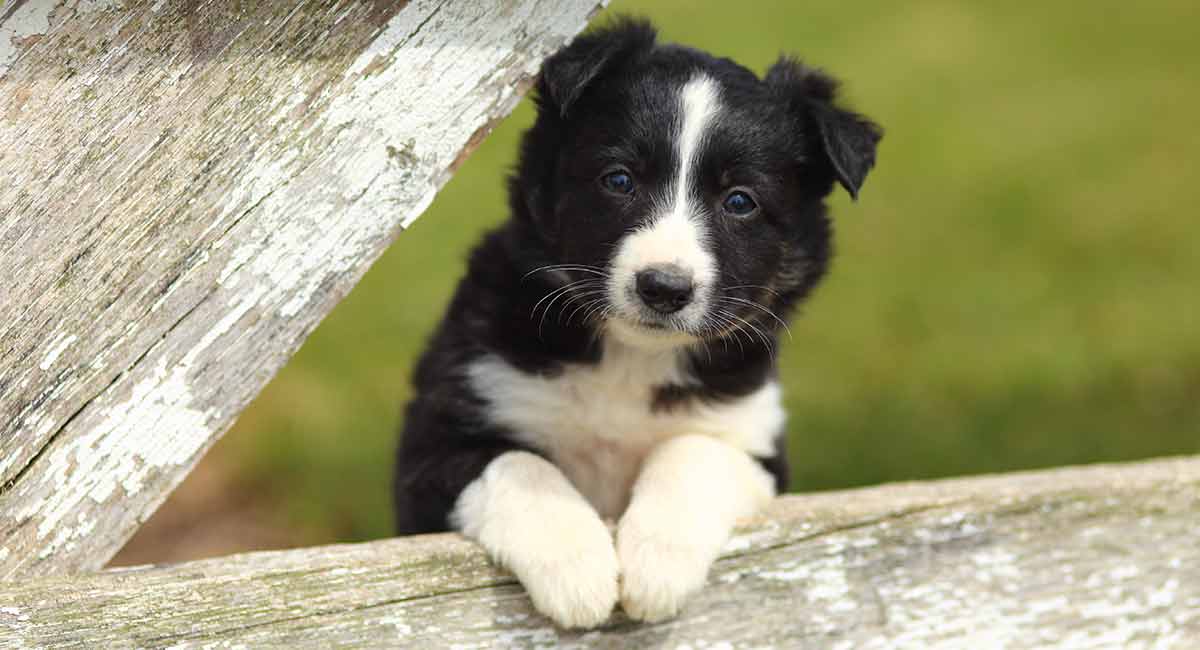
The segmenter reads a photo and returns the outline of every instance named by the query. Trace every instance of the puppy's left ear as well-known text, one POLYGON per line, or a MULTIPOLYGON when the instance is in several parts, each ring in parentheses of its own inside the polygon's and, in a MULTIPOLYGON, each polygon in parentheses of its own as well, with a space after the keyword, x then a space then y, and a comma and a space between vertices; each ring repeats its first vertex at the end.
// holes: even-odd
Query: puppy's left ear
POLYGON ((539 78, 538 87, 539 103, 543 109, 550 108, 564 118, 570 108, 582 95, 587 86, 619 64, 628 62, 637 55, 653 48, 657 33, 648 21, 624 17, 616 20, 607 26, 593 30, 579 37, 567 47, 544 62, 539 78))
POLYGON ((778 93, 788 105, 793 114, 801 117, 805 128, 815 128, 820 137, 820 145, 837 179, 851 196, 856 199, 868 173, 875 163, 877 145, 882 137, 882 129, 865 117, 834 105, 838 83, 823 72, 806 66, 794 59, 783 57, 767 71, 764 82, 778 93))

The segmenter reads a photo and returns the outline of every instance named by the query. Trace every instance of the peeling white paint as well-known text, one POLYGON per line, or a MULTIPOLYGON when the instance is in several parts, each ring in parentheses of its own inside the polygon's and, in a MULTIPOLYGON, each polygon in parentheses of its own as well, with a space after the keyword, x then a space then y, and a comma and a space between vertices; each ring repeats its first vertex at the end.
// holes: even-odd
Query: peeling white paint
POLYGON ((44 502, 30 507, 18 516, 38 518, 37 537, 44 541, 43 552, 58 550, 71 535, 82 532, 89 522, 85 519, 82 526, 65 524, 65 518, 76 511, 79 502, 85 498, 97 503, 105 503, 120 484, 128 496, 137 493, 152 469, 161 469, 164 465, 184 463, 195 452, 197 433, 207 434, 207 414, 191 408, 191 394, 186 380, 187 366, 178 366, 169 373, 164 358, 152 375, 135 385, 129 398, 119 404, 105 409, 102 423, 91 431, 54 450, 49 456, 47 474, 61 488, 44 502))
POLYGON ((393 627, 399 637, 406 637, 413 634, 413 629, 406 621, 406 620, 397 613, 391 613, 378 619, 379 624, 393 627))
POLYGON ((1138 576, 1141 572, 1138 566, 1131 564, 1127 565, 1119 566, 1112 569, 1109 573, 1109 579, 1113 581, 1121 581, 1138 576))
MULTIPOLYGON (((189 233, 189 240, 209 245, 204 255, 171 289, 129 312, 177 313, 173 291, 195 278, 212 278, 214 293, 176 329, 195 332, 199 317, 216 321, 181 350, 178 336, 158 345, 87 407, 8 493, 16 518, 28 517, 30 536, 5 559, 0 575, 15 575, 36 553, 94 567, 161 496, 161 490, 175 482, 232 416, 219 406, 248 397, 258 380, 231 388, 215 379, 235 364, 277 367, 286 349, 320 317, 312 308, 319 300, 324 312, 395 234, 427 208, 463 148, 480 127, 511 110, 517 101, 516 82, 535 74, 542 56, 581 30, 595 2, 448 3, 416 0, 399 12, 355 63, 342 85, 328 84, 306 120, 297 122, 292 111, 308 98, 317 61, 266 58, 260 76, 281 80, 263 100, 263 121, 286 135, 275 142, 249 132, 245 145, 254 157, 227 179, 219 204, 205 203, 212 220, 189 233), (195 271, 210 258, 219 271, 195 271), (379 56, 396 65, 372 66, 379 56)), ((0 55, 14 40, 57 28, 56 5, 80 12, 107 9, 122 4, 111 0, 27 2, 0 27, 0 55)), ((71 82, 68 96, 79 98, 90 83, 101 96, 112 92, 112 78, 104 76, 105 66, 134 57, 141 31, 117 38, 71 82)), ((138 110, 111 116, 85 104, 79 119, 105 120, 103 131, 117 134, 145 126, 138 110)), ((105 368, 145 333, 131 320, 116 342, 89 359, 91 368, 105 368)), ((91 335, 83 330, 49 345, 39 364, 51 372, 70 348, 91 335)), ((192 83, 187 64, 170 61, 157 74, 159 88, 192 83)), ((95 28, 112 32, 135 17, 163 11, 161 0, 152 7, 135 6, 95 28)), ((28 420, 39 441, 63 421, 45 409, 28 420)), ((129 149, 148 161, 154 146, 140 139, 129 149)), ((180 205, 207 198, 181 194, 180 205)))
POLYGON ((731 537, 724 546, 723 553, 727 554, 738 553, 746 551, 773 540, 778 536, 778 525, 768 521, 762 528, 751 531, 739 532, 731 537))
POLYGON ((813 573, 813 567, 796 562, 782 564, 778 569, 763 571, 755 571, 756 575, 768 579, 789 582, 805 580, 809 579, 813 573))
POLYGON ((989 548, 973 553, 970 557, 971 562, 981 570, 975 574, 982 580, 990 582, 998 578, 1009 580, 1019 577, 1020 571, 1017 562, 1017 556, 1003 548, 989 548))
POLYGON ((813 584, 806 591, 807 596, 810 601, 833 601, 828 607, 830 611, 836 612, 852 609, 856 606, 855 602, 847 598, 850 593, 850 586, 844 569, 839 561, 823 566, 813 573, 812 578, 813 584))
MULTIPOLYGON (((20 5, 11 16, 0 24, 0 78, 4 77, 19 55, 19 42, 30 37, 45 35, 50 29, 50 19, 59 4, 48 0, 33 0, 20 5)), ((85 14, 121 6, 121 0, 74 0, 70 2, 62 2, 62 9, 72 11, 77 14, 85 14)), ((6 8, 7 2, 0 2, 0 9, 6 8)))
POLYGON ((876 546, 880 543, 876 538, 868 535, 868 536, 859 537, 851 541, 851 546, 856 549, 865 549, 876 546))
POLYGON ((60 334, 51 345, 43 359, 39 364, 39 368, 44 371, 48 370, 65 350, 79 338, 75 335, 60 334))
POLYGON ((196 408, 189 376, 200 357, 219 339, 227 334, 256 305, 264 290, 260 288, 242 299, 173 365, 161 356, 153 374, 133 386, 130 396, 118 404, 104 408, 99 424, 84 435, 74 438, 50 453, 46 471, 50 480, 60 488, 42 502, 34 502, 16 517, 38 519, 39 558, 46 558, 69 547, 74 541, 86 538, 98 523, 79 509, 79 504, 86 499, 100 505, 106 504, 120 485, 123 499, 142 491, 147 480, 170 468, 186 465, 210 439, 214 431, 209 421, 220 414, 215 408, 196 408))
MULTIPOLYGON (((346 156, 336 178, 322 178, 323 187, 336 188, 337 194, 311 203, 306 215, 294 214, 294 192, 285 197, 272 192, 287 184, 308 184, 290 168, 298 152, 246 179, 242 189, 232 192, 226 209, 210 229, 225 221, 236 207, 261 202, 259 223, 271 224, 268 232, 236 250, 220 274, 221 285, 236 286, 244 274, 273 286, 263 302, 277 306, 280 317, 292 318, 305 309, 329 278, 341 276, 361 266, 362 250, 375 248, 392 234, 392 224, 379 215, 400 214, 399 228, 406 228, 427 209, 448 174, 417 174, 413 168, 447 170, 478 125, 510 111, 518 98, 509 84, 496 81, 496 105, 467 105, 461 100, 495 75, 495 62, 507 54, 511 20, 533 19, 530 6, 517 6, 524 14, 493 21, 481 39, 464 42, 448 34, 436 39, 423 34, 415 45, 409 39, 435 9, 443 20, 462 20, 479 9, 464 5, 415 2, 391 20, 379 37, 348 67, 344 77, 355 82, 349 91, 332 98, 321 125, 327 131, 362 122, 362 115, 375 116, 371 136, 364 142, 361 132, 344 132, 331 148, 355 152, 346 156), (413 61, 428 67, 422 75, 411 75, 403 64, 360 76, 380 58, 413 61), (391 152, 403 150, 399 161, 391 152)), ((544 13, 536 20, 552 22, 552 30, 563 42, 584 26, 578 15, 544 13)), ((532 78, 541 61, 530 56, 522 73, 532 78)))
POLYGON ((1160 587, 1149 593, 1147 597, 1147 606, 1154 608, 1171 607, 1174 603, 1176 599, 1176 594, 1180 584, 1178 579, 1174 578, 1170 578, 1160 587))
POLYGON ((110 9, 119 8, 124 4, 124 0, 75 0, 74 9, 79 13, 90 13, 98 11, 105 11, 110 9))
POLYGON ((4 76, 19 54, 18 42, 29 37, 45 34, 49 28, 49 17, 55 7, 55 3, 40 1, 23 3, 7 20, 0 24, 0 79, 4 76))

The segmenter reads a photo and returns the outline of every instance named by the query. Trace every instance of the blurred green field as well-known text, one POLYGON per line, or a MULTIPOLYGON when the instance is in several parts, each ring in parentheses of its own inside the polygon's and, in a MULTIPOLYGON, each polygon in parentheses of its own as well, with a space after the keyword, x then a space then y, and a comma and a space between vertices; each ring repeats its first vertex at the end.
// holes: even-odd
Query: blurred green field
MULTIPOLYGON (((844 78, 848 101, 886 127, 879 164, 856 205, 839 196, 835 204, 839 254, 829 278, 795 325, 782 360, 788 397, 794 490, 813 490, 897 480, 1200 452, 1200 118, 1200 4, 1196 0, 1124 2, 710 2, 616 0, 612 11, 644 14, 656 20, 664 37, 730 56, 760 72, 784 50, 844 78)), ((448 299, 468 249, 482 230, 504 218, 502 182, 520 132, 533 118, 527 102, 476 151, 427 212, 381 259, 239 421, 216 450, 244 486, 277 503, 280 520, 314 540, 357 540, 390 534, 389 477, 400 408, 407 398, 409 370, 448 299)))

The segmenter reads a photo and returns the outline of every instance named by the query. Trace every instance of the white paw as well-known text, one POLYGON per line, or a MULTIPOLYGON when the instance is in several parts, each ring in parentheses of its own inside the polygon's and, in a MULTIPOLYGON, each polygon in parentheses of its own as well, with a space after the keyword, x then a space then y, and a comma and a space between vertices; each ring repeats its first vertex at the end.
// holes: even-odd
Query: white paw
MULTIPOLYGON (((606 526, 597 519, 586 520, 571 522, 582 528, 569 529, 566 522, 558 522, 549 534, 554 540, 553 545, 543 545, 538 554, 513 567, 529 594, 536 609, 563 628, 593 628, 608 619, 618 599, 618 563, 611 536, 606 526)), ((540 533, 529 531, 532 536, 540 533)))
POLYGON ((612 535, 595 511, 569 483, 557 468, 542 458, 528 452, 508 452, 493 460, 481 476, 467 486, 459 497, 451 517, 456 526, 468 537, 477 540, 499 564, 511 570, 526 588, 536 609, 564 628, 594 627, 608 618, 618 599, 618 567, 612 535))
POLYGON ((621 603, 624 610, 631 618, 649 622, 657 622, 676 616, 688 598, 704 586, 713 554, 702 546, 690 543, 686 534, 681 531, 658 527, 636 519, 623 521, 618 533, 617 551, 621 567, 621 603))

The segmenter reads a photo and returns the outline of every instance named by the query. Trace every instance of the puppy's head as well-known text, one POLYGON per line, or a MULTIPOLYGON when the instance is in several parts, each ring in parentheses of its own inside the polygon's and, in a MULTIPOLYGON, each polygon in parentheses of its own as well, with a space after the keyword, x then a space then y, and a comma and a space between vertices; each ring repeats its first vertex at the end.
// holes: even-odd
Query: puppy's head
POLYGON ((880 131, 871 121, 834 105, 836 85, 832 78, 785 57, 760 78, 733 62, 680 46, 656 45, 654 30, 644 22, 624 21, 582 37, 545 63, 538 84, 538 119, 524 139, 520 165, 509 186, 515 213, 531 224, 548 256, 549 272, 559 273, 567 293, 591 289, 580 301, 589 317, 619 339, 641 346, 677 345, 780 326, 782 316, 809 292, 825 271, 830 249, 830 230, 823 201, 837 182, 855 197, 874 162, 880 131))

